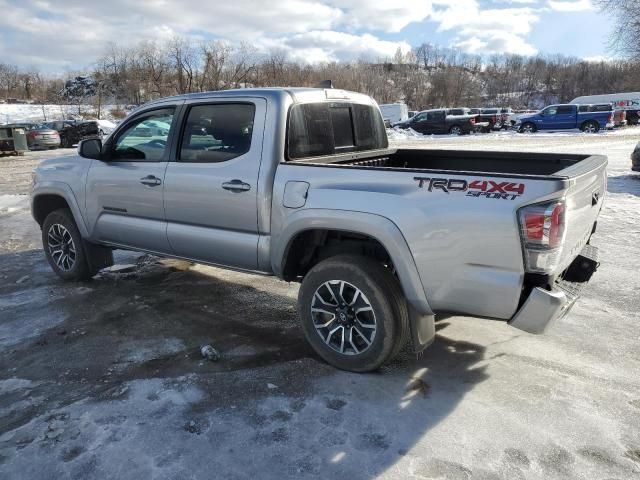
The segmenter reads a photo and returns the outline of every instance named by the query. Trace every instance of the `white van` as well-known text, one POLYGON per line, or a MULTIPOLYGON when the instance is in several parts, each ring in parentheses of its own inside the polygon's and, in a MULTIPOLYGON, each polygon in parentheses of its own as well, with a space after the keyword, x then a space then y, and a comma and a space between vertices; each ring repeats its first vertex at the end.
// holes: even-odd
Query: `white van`
POLYGON ((407 105, 403 103, 394 103, 392 104, 385 104, 379 105, 382 115, 384 121, 392 125, 396 123, 404 121, 409 118, 407 105))
POLYGON ((619 93, 596 95, 582 96, 574 99, 569 103, 576 104, 591 104, 612 103, 616 110, 626 110, 626 119, 629 124, 638 124, 640 121, 640 92, 627 92, 625 93, 619 93))

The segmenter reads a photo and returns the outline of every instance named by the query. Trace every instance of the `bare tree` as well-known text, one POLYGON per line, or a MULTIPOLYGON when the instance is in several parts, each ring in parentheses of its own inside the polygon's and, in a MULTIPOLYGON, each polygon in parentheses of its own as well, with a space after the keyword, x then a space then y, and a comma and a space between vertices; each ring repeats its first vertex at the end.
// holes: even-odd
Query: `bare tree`
POLYGON ((637 0, 594 0, 595 4, 600 7, 602 11, 613 15, 616 25, 611 38, 611 46, 613 50, 626 56, 630 59, 636 60, 640 60, 640 2, 637 0))

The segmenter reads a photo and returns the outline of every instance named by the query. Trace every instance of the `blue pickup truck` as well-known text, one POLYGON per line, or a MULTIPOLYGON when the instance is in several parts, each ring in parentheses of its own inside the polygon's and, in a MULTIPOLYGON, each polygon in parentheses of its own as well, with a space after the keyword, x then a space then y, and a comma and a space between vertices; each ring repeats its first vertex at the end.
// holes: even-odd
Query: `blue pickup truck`
POLYGON ((536 113, 528 115, 522 116, 516 121, 514 128, 523 133, 531 133, 541 130, 559 130, 578 129, 588 133, 594 133, 598 131, 602 128, 608 128, 613 127, 613 111, 579 111, 579 105, 573 104, 563 104, 561 105, 551 105, 536 113))

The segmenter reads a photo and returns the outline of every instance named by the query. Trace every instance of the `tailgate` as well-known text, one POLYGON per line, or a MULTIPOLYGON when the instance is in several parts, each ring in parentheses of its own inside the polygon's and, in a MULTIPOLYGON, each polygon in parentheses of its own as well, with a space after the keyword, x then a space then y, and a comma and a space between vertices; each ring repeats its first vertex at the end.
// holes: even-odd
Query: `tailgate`
POLYGON ((565 195, 565 221, 565 237, 560 255, 560 260, 557 273, 564 271, 587 243, 593 231, 599 213, 602 207, 607 185, 606 167, 607 161, 606 156, 594 155, 578 163, 560 171, 555 175, 569 177, 569 186, 565 195))

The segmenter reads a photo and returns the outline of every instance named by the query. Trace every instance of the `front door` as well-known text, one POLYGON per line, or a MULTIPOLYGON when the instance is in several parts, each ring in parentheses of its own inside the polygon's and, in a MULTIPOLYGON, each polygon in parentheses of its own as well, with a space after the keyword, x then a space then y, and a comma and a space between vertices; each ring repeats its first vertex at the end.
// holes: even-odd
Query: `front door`
POLYGON ((253 270, 257 269, 258 228, 257 224, 258 196, 258 177, 262 152, 262 144, 266 110, 266 100, 248 98, 221 102, 191 103, 185 105, 184 123, 176 161, 169 164, 165 178, 165 207, 168 239, 175 255, 204 262, 253 270))
POLYGON ((410 125, 413 130, 420 133, 424 134, 428 133, 428 112, 423 112, 416 115, 412 120, 410 125))
POLYGON ((105 147, 105 161, 94 160, 88 172, 86 202, 87 217, 92 230, 91 239, 112 244, 163 253, 170 253, 166 232, 166 223, 163 205, 163 193, 165 173, 169 154, 168 142, 174 119, 175 107, 170 107, 145 112, 129 121, 105 147))

